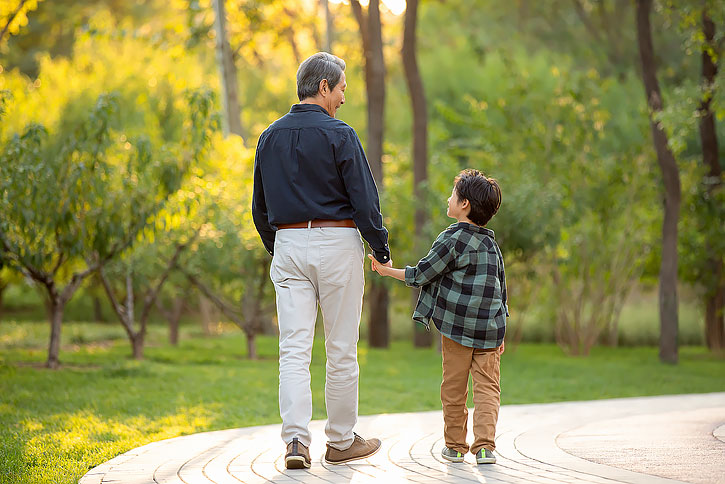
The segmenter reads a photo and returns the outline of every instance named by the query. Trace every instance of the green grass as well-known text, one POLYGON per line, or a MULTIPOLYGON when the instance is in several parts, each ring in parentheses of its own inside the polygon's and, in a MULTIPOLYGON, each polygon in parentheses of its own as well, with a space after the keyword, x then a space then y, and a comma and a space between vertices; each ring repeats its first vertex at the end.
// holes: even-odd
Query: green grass
MULTIPOLYGON (((152 441, 202 431, 280 422, 277 407, 277 338, 259 337, 259 361, 244 360, 246 342, 238 330, 232 329, 217 337, 203 338, 195 327, 184 326, 179 347, 166 346, 163 326, 152 326, 145 362, 129 361, 129 346, 118 326, 66 322, 61 357, 63 368, 53 372, 40 368, 46 356, 47 323, 1 323, 0 328, 0 483, 74 483, 91 468, 127 450, 152 441)), ((502 361, 502 404, 595 399, 644 395, 725 391, 725 362, 697 347, 681 347, 679 366, 660 365, 656 348, 595 348, 588 358, 566 357, 556 345, 525 344, 507 350, 502 361)), ((370 349, 362 342, 360 346, 360 414, 367 414, 439 410, 440 356, 435 349, 414 349, 408 342, 394 342, 389 350, 370 349)), ((315 420, 324 418, 324 345, 317 340, 311 369, 315 420)))

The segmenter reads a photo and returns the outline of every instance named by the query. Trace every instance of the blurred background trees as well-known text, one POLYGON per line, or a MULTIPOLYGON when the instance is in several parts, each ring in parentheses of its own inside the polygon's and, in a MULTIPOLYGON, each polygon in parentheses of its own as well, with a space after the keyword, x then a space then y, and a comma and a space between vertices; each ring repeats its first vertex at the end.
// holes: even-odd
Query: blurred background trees
MULTIPOLYGON (((678 344, 705 344, 715 352, 724 349, 723 312, 725 305, 725 193, 723 189, 723 100, 721 58, 725 41, 725 3, 721 0, 580 0, 557 2, 469 0, 425 1, 359 1, 204 0, 72 1, 0 0, 0 298, 1 318, 15 318, 20 301, 47 307, 51 324, 48 366, 59 364, 57 336, 64 318, 94 320, 99 307, 109 324, 124 323, 136 357, 141 357, 146 324, 169 324, 171 339, 182 314, 201 321, 211 301, 221 318, 237 324, 247 336, 246 356, 255 357, 255 334, 275 332, 274 291, 268 280, 269 258, 258 239, 249 214, 254 147, 261 131, 296 102, 295 73, 300 60, 328 46, 348 63, 346 103, 337 114, 360 134, 380 190, 395 266, 415 263, 450 221, 444 213, 454 176, 463 168, 475 167, 500 180, 504 198, 501 211, 491 223, 506 259, 511 311, 508 340, 555 340, 569 354, 586 355, 594 344, 661 344, 663 361, 676 362, 678 344), (680 178, 680 208, 667 214, 668 244, 663 245, 663 223, 670 176, 680 178), (648 58, 640 57, 638 30, 647 13, 652 48, 648 58), (639 320, 657 321, 644 338, 631 337, 639 320), (669 176, 659 170, 658 153, 670 152, 669 176), (665 281, 668 293, 659 308, 654 288, 665 281)), ((431 342, 410 328, 411 290, 368 276, 363 332, 374 346, 386 346, 391 338, 415 338, 421 346, 431 342)))

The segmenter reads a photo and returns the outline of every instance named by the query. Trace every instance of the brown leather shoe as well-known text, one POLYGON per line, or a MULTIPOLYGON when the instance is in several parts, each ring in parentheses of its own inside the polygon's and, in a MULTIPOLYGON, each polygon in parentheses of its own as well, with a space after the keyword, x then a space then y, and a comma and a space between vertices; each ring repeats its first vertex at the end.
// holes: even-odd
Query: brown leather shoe
POLYGON ((285 465, 287 469, 302 469, 311 467, 311 461, 308 448, 299 442, 298 438, 295 437, 287 446, 287 452, 285 458, 285 465))
POLYGON ((376 438, 366 440, 355 433, 352 445, 347 450, 339 450, 334 448, 327 444, 327 450, 325 456, 325 462, 332 464, 339 464, 348 462, 354 460, 366 458, 376 453, 381 448, 381 441, 376 438))

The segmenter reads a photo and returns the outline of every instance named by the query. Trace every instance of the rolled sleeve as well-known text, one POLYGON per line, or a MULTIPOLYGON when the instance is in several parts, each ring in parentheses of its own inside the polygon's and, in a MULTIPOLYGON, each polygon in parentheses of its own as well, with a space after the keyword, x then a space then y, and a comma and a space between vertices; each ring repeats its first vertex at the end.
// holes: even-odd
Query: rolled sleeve
POLYGON ((337 154, 337 161, 341 176, 350 200, 353 210, 353 219, 363 237, 368 243, 377 261, 386 264, 390 259, 390 252, 388 244, 388 232, 383 224, 383 219, 380 208, 378 191, 362 146, 356 133, 351 128, 342 141, 337 154))
POLYGON ((405 271, 405 284, 410 287, 420 287, 432 283, 444 274, 453 270, 455 265, 455 256, 452 243, 448 240, 441 240, 439 237, 434 244, 426 257, 420 260, 415 267, 406 266, 405 271))

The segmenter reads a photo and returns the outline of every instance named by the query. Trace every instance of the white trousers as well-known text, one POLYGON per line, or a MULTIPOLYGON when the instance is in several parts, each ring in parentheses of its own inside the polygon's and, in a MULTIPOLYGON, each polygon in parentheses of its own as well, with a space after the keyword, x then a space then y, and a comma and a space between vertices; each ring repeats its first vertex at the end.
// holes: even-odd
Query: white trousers
POLYGON ((312 397, 310 385, 310 366, 318 301, 323 314, 327 362, 326 370, 325 399, 328 421, 325 429, 330 445, 341 450, 347 449, 353 442, 353 429, 357 421, 358 407, 358 379, 357 346, 364 288, 364 247, 357 228, 304 228, 279 230, 276 235, 270 275, 275 287, 279 330, 279 404, 282 421, 282 439, 287 444, 296 436, 301 443, 309 447, 312 438, 308 426, 312 416, 312 397))

